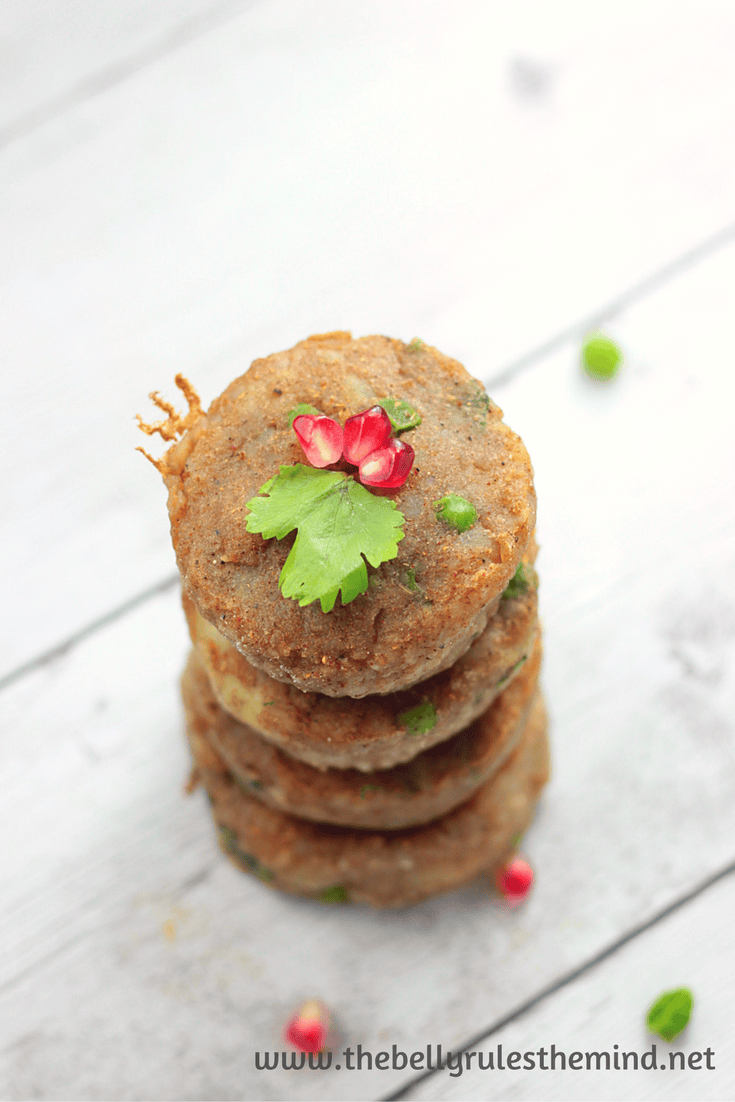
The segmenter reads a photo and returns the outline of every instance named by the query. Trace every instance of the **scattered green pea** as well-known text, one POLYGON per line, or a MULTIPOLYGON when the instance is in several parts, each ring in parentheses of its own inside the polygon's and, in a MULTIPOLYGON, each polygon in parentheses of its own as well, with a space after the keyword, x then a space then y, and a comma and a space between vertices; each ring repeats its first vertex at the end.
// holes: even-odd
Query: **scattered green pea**
POLYGON ((619 347, 609 338, 603 334, 595 334, 586 340, 582 347, 582 365, 587 374, 593 378, 604 381, 608 381, 615 377, 622 361, 622 353, 619 347))
POLYGON ((471 528, 477 520, 478 514, 476 508, 467 499, 455 494, 449 494, 433 503, 437 519, 461 533, 471 528))
POLYGON ((688 1025, 691 1015, 693 1004, 693 994, 688 988, 680 988, 661 994, 649 1009, 646 1019, 646 1025, 649 1032, 659 1036, 668 1043, 674 1040, 688 1025))

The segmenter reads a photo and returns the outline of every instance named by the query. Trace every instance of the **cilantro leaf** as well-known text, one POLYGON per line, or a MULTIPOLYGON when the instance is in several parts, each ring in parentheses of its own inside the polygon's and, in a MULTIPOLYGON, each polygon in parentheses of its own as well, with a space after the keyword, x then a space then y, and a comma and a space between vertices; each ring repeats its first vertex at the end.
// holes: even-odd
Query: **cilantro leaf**
POLYGON ((320 599, 322 612, 331 612, 341 589, 343 606, 368 589, 366 560, 374 567, 397 556, 397 544, 403 537, 404 516, 389 498, 378 497, 345 473, 296 464, 282 467, 277 475, 260 488, 259 494, 248 502, 247 531, 281 539, 296 528, 298 534, 281 572, 279 583, 283 596, 297 599, 302 607, 320 599))

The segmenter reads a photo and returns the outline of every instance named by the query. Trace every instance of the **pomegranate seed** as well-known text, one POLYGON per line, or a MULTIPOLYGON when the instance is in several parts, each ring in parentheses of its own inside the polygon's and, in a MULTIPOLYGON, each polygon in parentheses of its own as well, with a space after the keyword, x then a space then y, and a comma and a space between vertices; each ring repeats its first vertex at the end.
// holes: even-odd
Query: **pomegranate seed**
POLYGON ((323 468, 338 461, 342 455, 343 437, 343 429, 338 423, 329 417, 304 414, 294 418, 293 428, 309 463, 314 467, 323 468))
POLYGON ((325 1046, 330 1024, 330 1014, 326 1007, 317 1000, 310 1000, 303 1004, 293 1017, 288 1022, 285 1031, 285 1040, 301 1051, 315 1053, 322 1051, 325 1046))
POLYGON ((376 405, 371 408, 347 419, 344 429, 344 457, 351 463, 358 465, 367 456, 373 452, 386 446, 391 437, 392 427, 389 416, 381 406, 376 405))
POLYGON ((532 867, 523 859, 517 856, 507 865, 496 873, 496 883, 499 891, 509 903, 520 903, 526 898, 532 886, 534 877, 532 867))
POLYGON ((359 475, 362 483, 381 488, 394 488, 403 485, 411 469, 414 458, 414 449, 397 438, 391 438, 385 446, 371 453, 359 464, 359 475))

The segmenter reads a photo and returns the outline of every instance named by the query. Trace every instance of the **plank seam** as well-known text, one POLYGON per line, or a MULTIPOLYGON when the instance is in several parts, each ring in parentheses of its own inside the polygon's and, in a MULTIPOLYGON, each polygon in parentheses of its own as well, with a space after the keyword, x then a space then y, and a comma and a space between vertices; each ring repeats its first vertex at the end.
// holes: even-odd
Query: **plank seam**
POLYGON ((47 102, 20 116, 0 129, 0 151, 75 107, 116 87, 153 64, 202 37, 239 15, 245 8, 253 5, 258 0, 220 0, 206 13, 194 16, 163 34, 154 42, 139 52, 85 78, 58 95, 56 99, 47 102))
MULTIPOLYGON (((642 934, 654 927, 697 897, 703 894, 721 880, 735 873, 735 861, 707 878, 691 890, 642 923, 634 927, 584 963, 547 986, 531 998, 483 1032, 476 1035, 460 1046, 451 1050, 452 1055, 471 1050, 510 1024, 520 1019, 541 1003, 605 961, 642 934)), ((410 1081, 393 1093, 383 1098, 379 1102, 394 1102, 405 1097, 413 1088, 447 1068, 444 1063, 440 1068, 425 1072, 410 1081)))
POLYGON ((487 389, 503 386, 518 376, 525 370, 571 341, 579 341, 590 332, 598 329, 625 309, 651 294, 712 255, 735 241, 735 222, 727 225, 689 250, 647 276, 592 313, 576 321, 540 345, 512 361, 486 384, 487 389))
MULTIPOLYGON (((4 996, 39 970, 74 948, 90 936, 90 930, 83 930, 71 936, 65 943, 56 946, 43 956, 33 962, 14 975, 7 978, 0 985, 0 996, 4 996)), ((179 885, 177 890, 178 894, 184 896, 191 890, 207 880, 213 871, 214 865, 208 865, 191 875, 179 885)), ((0 1052, 6 1052, 17 1045, 17 1039, 0 1052)), ((216 854, 217 861, 220 855, 216 854)))
MULTIPOLYGON (((577 321, 534 349, 513 361, 486 384, 488 390, 508 384, 524 371, 572 340, 578 341, 591 330, 598 328, 621 311, 650 294, 735 241, 735 223, 731 223, 715 234, 705 239, 692 249, 646 277, 593 313, 577 321)), ((20 678, 59 656, 100 628, 106 626, 143 602, 174 584, 178 575, 174 575, 153 586, 117 609, 94 621, 50 650, 27 662, 0 678, 0 691, 20 678)))
POLYGON ((181 579, 177 571, 166 578, 143 591, 109 612, 94 620, 58 644, 34 658, 29 660, 10 672, 0 677, 0 691, 22 678, 67 653, 70 649, 100 630, 115 622, 145 602, 171 589, 181 579))

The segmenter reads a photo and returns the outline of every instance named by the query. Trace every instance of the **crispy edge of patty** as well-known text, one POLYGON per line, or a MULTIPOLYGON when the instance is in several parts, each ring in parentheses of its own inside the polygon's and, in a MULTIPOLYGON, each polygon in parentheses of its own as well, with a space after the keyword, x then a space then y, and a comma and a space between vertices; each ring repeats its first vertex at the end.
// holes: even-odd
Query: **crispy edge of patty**
POLYGON ((480 873, 502 867, 516 851, 520 838, 532 821, 540 793, 551 774, 546 711, 542 695, 537 693, 523 738, 501 768, 468 802, 428 824, 396 832, 363 831, 312 823, 274 810, 243 794, 211 747, 200 742, 192 747, 199 776, 207 793, 223 851, 239 868, 257 877, 268 886, 324 902, 358 902, 381 908, 406 906, 459 887, 480 873))
POLYGON ((522 669, 531 652, 537 631, 538 583, 530 560, 536 547, 524 559, 529 577, 525 593, 503 600, 496 614, 470 648, 448 669, 405 691, 356 699, 328 697, 317 693, 304 693, 292 686, 275 681, 253 666, 199 614, 190 598, 183 592, 183 604, 191 638, 206 669, 214 693, 224 709, 290 754, 316 768, 355 768, 367 772, 394 766, 461 730, 479 716, 522 669))
POLYGON ((536 517, 531 465, 520 439, 500 421, 501 414, 462 366, 425 345, 417 354, 401 342, 375 336, 352 342, 348 334, 330 334, 300 342, 294 349, 257 361, 214 402, 206 414, 199 414, 158 464, 168 486, 172 536, 184 584, 202 613, 254 664, 276 678, 327 694, 360 696, 402 688, 449 665, 470 644, 473 632, 484 627, 526 546, 536 517), (334 381, 342 376, 346 355, 351 389, 367 404, 381 387, 380 372, 390 370, 390 383, 428 395, 439 388, 443 405, 411 433, 418 459, 405 487, 389 493, 406 515, 406 533, 397 558, 370 572, 373 583, 362 597, 325 615, 316 604, 303 608, 281 597, 276 581, 293 539, 265 541, 245 531, 244 504, 277 469, 279 463, 304 459, 287 422, 287 410, 300 401, 318 401, 325 412, 344 417, 348 392, 334 381), (432 503, 447 492, 462 492, 465 466, 472 469, 485 488, 477 526, 466 533, 451 532, 435 519, 432 503), (407 570, 413 570, 421 585, 421 597, 404 585, 407 570), (478 454, 468 451, 463 434, 473 438, 478 454), (238 417, 243 402, 249 417, 238 417), (439 416, 452 425, 442 430, 439 416))
POLYGON ((251 728, 237 721, 220 707, 210 687, 207 675, 195 651, 191 652, 181 682, 188 733, 206 740, 221 758, 242 790, 275 809, 310 820, 366 829, 397 830, 432 820, 468 798, 498 769, 521 736, 536 689, 543 651, 539 640, 522 674, 506 688, 488 709, 465 730, 419 754, 403 765, 367 774, 354 770, 317 770, 289 756, 264 740, 251 728))

